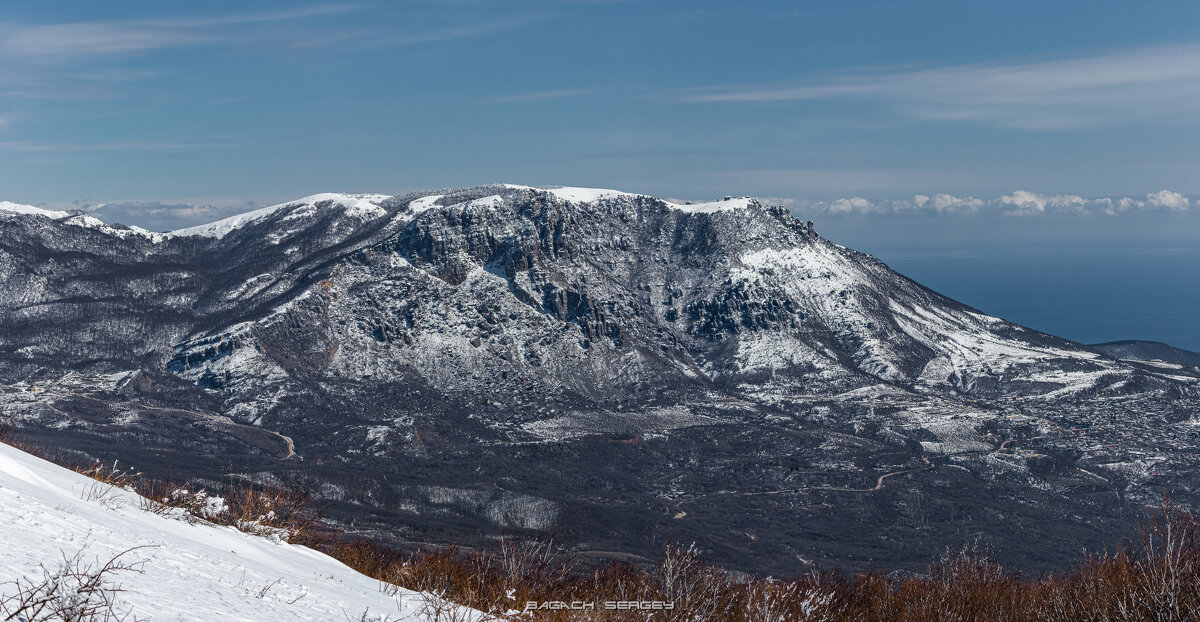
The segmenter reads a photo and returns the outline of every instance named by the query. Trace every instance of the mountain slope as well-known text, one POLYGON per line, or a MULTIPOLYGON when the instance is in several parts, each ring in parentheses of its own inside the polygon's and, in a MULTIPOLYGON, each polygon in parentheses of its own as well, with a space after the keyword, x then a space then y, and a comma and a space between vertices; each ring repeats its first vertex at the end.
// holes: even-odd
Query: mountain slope
POLYGON ((1200 370, 1200 353, 1190 351, 1174 347, 1164 343, 1152 341, 1126 340, 1090 345, 1091 348, 1114 358, 1119 359, 1148 362, 1155 362, 1178 366, 1189 367, 1200 370))
MULTIPOLYGON (((74 558, 96 570, 114 557, 135 569, 108 574, 106 587, 116 588, 114 613, 138 619, 197 619, 257 622, 264 620, 332 620, 341 618, 425 621, 423 597, 400 588, 393 597, 382 592, 378 581, 358 573, 322 553, 263 537, 251 536, 229 527, 216 527, 158 515, 139 509, 141 499, 135 494, 105 485, 0 443, 0 521, 19 530, 9 529, 0 534, 0 598, 15 594, 14 579, 37 584, 48 570, 52 577, 61 572, 64 561, 74 558)), ((64 581, 64 594, 73 588, 71 581, 64 581)))
MULTIPOLYGON (((642 195, 570 189, 488 187, 433 195, 400 197, 320 195, 166 235, 121 235, 112 227, 63 226, 64 219, 9 218, 3 277, 6 317, 18 332, 64 319, 73 341, 120 331, 119 343, 101 342, 107 356, 115 345, 126 360, 162 365, 167 346, 176 346, 171 369, 193 381, 236 383, 242 370, 227 367, 251 348, 253 373, 311 367, 345 378, 394 373, 407 366, 444 387, 446 365, 479 365, 484 374, 538 375, 561 386, 604 387, 609 366, 637 359, 625 384, 651 381, 732 384, 764 374, 792 377, 776 384, 801 390, 844 390, 880 381, 904 386, 992 395, 1084 390, 1131 379, 1129 370, 1072 343, 985 316, 907 280, 872 258, 828 242, 785 212, 745 198, 699 206, 674 205, 642 195), (115 319, 115 331, 76 323, 84 302, 124 307, 141 317, 115 319), (308 351, 292 352, 270 335, 300 318, 308 351), (544 364, 565 368, 593 368, 578 379, 544 375, 544 364), (214 345, 223 361, 205 358, 214 345)), ((45 364, 35 353, 64 349, 40 336, 10 342, 6 365, 45 364)), ((121 369, 116 360, 102 371, 121 369)))
MULTIPOLYGON (((619 191, 499 185, 396 196, 318 195, 198 228, 153 235, 85 221, 76 215, 0 212, 0 375, 9 399, 0 410, 49 441, 101 455, 121 454, 151 469, 186 468, 214 479, 234 464, 238 470, 307 484, 366 534, 407 543, 483 538, 497 530, 556 531, 585 550, 643 553, 663 538, 697 539, 728 563, 772 572, 793 571, 797 557, 841 562, 923 560, 916 552, 960 538, 962 506, 998 537, 1018 527, 1000 515, 1073 524, 1099 540, 1159 487, 1191 487, 1188 416, 1195 379, 1114 360, 1083 346, 993 318, 920 286, 867 255, 831 243, 783 209, 740 197, 688 206, 619 191), (1122 454, 1129 445, 1162 449, 1161 460, 1122 454), (1086 504, 1090 514, 1062 522, 1067 503, 1086 504), (1115 400, 1125 415, 1112 420, 1093 418, 1115 400), (859 530, 829 542, 853 517, 864 521, 859 530), (885 546, 862 540, 890 533, 885 546), (1094 436, 1079 437, 1082 416, 1094 436)), ((1077 534, 1051 553, 1067 558, 1081 544, 1077 534)), ((1019 563, 1038 563, 1040 551, 1025 551, 1019 563)))

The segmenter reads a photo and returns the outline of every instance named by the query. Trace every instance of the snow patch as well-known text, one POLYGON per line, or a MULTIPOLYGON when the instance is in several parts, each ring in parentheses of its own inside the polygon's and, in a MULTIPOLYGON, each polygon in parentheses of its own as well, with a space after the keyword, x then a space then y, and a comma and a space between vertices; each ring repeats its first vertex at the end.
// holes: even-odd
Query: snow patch
POLYGON ((445 195, 431 195, 419 198, 414 200, 409 203, 409 208, 415 213, 421 213, 435 207, 435 203, 445 195))
POLYGON ((294 211, 288 217, 297 218, 315 211, 316 204, 332 200, 334 207, 341 208, 346 216, 367 220, 384 215, 387 212, 376 204, 388 198, 388 195, 372 194, 354 194, 322 193, 240 214, 203 225, 170 231, 169 235, 179 237, 194 236, 216 238, 221 238, 240 228, 262 220, 283 209, 290 208, 294 211))
POLYGON ((745 209, 758 202, 754 199, 749 197, 728 197, 718 201, 694 203, 687 203, 683 204, 664 201, 669 208, 680 211, 695 213, 711 213, 723 211, 732 211, 745 209))
POLYGON ((25 215, 34 215, 52 219, 61 219, 70 216, 69 212, 53 210, 47 210, 33 206, 4 201, 0 201, 0 212, 6 212, 25 215))
POLYGON ((600 200, 617 198, 622 197, 641 197, 647 195, 642 195, 615 190, 607 189, 572 187, 560 187, 544 190, 562 200, 580 203, 592 203, 600 200))
POLYGON ((137 236, 146 238, 156 243, 169 237, 164 234, 151 232, 142 228, 134 226, 127 227, 110 225, 86 213, 48 210, 32 206, 3 201, 0 205, 0 214, 23 215, 38 216, 58 221, 65 224, 92 229, 124 239, 131 236, 137 236))

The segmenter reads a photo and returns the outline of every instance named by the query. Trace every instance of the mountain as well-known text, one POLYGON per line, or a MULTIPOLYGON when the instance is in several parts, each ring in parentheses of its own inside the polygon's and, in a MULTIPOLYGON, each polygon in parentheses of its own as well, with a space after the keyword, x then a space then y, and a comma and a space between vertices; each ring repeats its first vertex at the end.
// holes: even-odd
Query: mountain
POLYGON ((1190 351, 1174 347, 1164 343, 1153 341, 1123 340, 1090 345, 1091 348, 1113 358, 1148 363, 1160 368, 1179 370, 1175 373, 1190 373, 1194 375, 1200 372, 1200 353, 1190 351))
POLYGON ((395 196, 321 194, 198 227, 160 234, 103 223, 84 214, 0 208, 0 379, 9 398, 0 411, 42 440, 92 455, 122 456, 146 469, 217 478, 231 468, 316 489, 353 531, 414 546, 431 541, 484 542, 498 531, 551 532, 598 559, 646 556, 663 540, 694 540, 718 562, 764 572, 792 572, 814 559, 844 566, 918 567, 939 547, 973 538, 999 542, 1039 532, 1055 544, 1011 546, 1012 561, 1033 568, 1067 559, 1081 547, 1107 543, 1158 491, 1193 489, 1195 378, 1112 358, 1090 348, 988 316, 908 280, 874 258, 828 241, 783 209, 740 197, 686 205, 618 191, 498 185, 395 196))

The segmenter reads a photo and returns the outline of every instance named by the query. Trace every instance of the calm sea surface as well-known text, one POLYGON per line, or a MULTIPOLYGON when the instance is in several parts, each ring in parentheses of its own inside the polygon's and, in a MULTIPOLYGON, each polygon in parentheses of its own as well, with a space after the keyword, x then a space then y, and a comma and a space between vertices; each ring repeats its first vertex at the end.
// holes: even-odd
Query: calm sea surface
POLYGON ((1185 248, 1120 248, 1105 246, 1079 246, 1049 249, 1044 247, 949 249, 860 248, 880 258, 893 269, 941 293, 986 312, 1035 329, 1085 343, 1130 339, 1159 341, 1193 351, 1200 351, 1200 246, 1185 248))

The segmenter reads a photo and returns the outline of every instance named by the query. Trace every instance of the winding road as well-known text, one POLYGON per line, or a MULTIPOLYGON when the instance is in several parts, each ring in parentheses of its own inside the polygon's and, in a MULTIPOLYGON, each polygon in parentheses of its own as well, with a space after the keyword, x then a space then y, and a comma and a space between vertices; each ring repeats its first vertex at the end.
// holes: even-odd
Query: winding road
POLYGON ((119 403, 137 408, 167 412, 182 412, 235 427, 240 427, 272 435, 283 441, 286 447, 286 454, 280 458, 281 461, 290 459, 296 456, 293 439, 280 433, 264 428, 240 423, 228 418, 210 413, 179 408, 156 407, 132 402, 114 402, 74 392, 64 392, 65 395, 98 402, 111 407, 119 403))
MULTIPOLYGON (((928 458, 921 456, 921 460, 926 466, 895 471, 883 474, 878 477, 874 486, 869 488, 832 487, 820 486, 808 486, 796 488, 767 491, 728 493, 715 493, 720 495, 737 496, 750 496, 775 495, 813 491, 842 492, 855 492, 862 493, 878 491, 882 489, 887 478, 910 473, 929 470, 935 467, 928 458)), ((994 454, 1003 451, 1008 445, 1018 439, 1006 439, 987 453, 994 454)), ((688 514, 682 511, 674 518, 682 518, 688 514)), ((714 496, 712 495, 700 495, 704 496, 714 496)))
POLYGON ((768 491, 733 493, 733 496, 744 496, 773 495, 811 491, 860 492, 874 492, 882 489, 886 478, 904 474, 932 469, 934 465, 926 458, 921 458, 926 466, 887 473, 879 476, 874 487, 868 488, 809 486, 791 489, 768 491))

